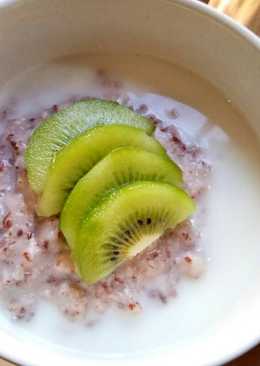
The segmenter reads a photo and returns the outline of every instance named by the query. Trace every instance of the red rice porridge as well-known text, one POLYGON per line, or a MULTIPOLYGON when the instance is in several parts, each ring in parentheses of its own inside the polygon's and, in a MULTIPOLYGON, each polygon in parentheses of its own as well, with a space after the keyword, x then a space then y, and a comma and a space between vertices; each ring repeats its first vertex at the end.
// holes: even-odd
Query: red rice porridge
POLYGON ((79 320, 88 325, 93 325, 107 309, 112 307, 129 312, 142 312, 146 309, 142 300, 144 296, 151 301, 166 304, 174 300, 178 293, 178 284, 184 277, 193 280, 199 278, 206 269, 206 256, 199 244, 206 210, 204 201, 210 182, 211 168, 207 146, 200 142, 200 137, 213 128, 206 120, 198 125, 198 134, 189 135, 185 132, 191 122, 186 120, 187 108, 197 116, 198 112, 167 97, 135 90, 122 80, 103 69, 99 68, 91 72, 91 85, 86 81, 84 87, 86 92, 77 94, 68 92, 57 104, 46 103, 45 108, 40 107, 32 113, 22 113, 19 105, 20 101, 15 98, 2 107, 0 115, 2 133, 0 147, 0 212, 1 216, 0 247, 0 292, 1 300, 10 311, 15 319, 30 320, 36 312, 39 301, 43 300, 54 304, 69 318, 79 320), (115 100, 152 119, 156 127, 155 136, 167 150, 168 154, 181 166, 184 174, 185 188, 197 202, 197 211, 193 218, 180 225, 174 230, 169 231, 142 253, 122 266, 104 280, 90 287, 81 281, 75 272, 68 248, 59 229, 58 218, 40 219, 35 214, 36 199, 29 186, 24 165, 24 153, 28 139, 35 127, 39 125, 44 118, 76 101, 91 97, 115 100))

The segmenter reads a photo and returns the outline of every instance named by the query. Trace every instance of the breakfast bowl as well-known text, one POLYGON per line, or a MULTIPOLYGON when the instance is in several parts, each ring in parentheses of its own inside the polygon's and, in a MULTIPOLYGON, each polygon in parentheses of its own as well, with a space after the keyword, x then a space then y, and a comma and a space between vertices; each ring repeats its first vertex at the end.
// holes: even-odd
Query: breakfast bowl
POLYGON ((0 6, 0 109, 1 131, 0 154, 0 206, 1 210, 0 269, 1 308, 0 356, 22 365, 122 365, 186 365, 201 366, 220 365, 241 354, 260 341, 260 291, 260 258, 258 213, 260 208, 259 134, 260 96, 260 40, 255 34, 230 18, 202 3, 190 0, 96 1, 47 0, 1 1, 0 6), (139 174, 137 183, 125 184, 126 176, 121 174, 122 186, 93 204, 93 214, 80 221, 80 229, 71 230, 79 211, 85 209, 90 187, 96 198, 113 170, 126 172, 130 164, 133 171, 149 175, 149 182, 139 174), (92 248, 99 245, 105 230, 109 233, 119 221, 123 234, 113 236, 107 248, 113 249, 109 264, 101 272, 100 247, 93 255, 92 248), (127 226, 119 220, 132 220, 133 211, 152 204, 164 213, 148 213, 127 226), (139 244, 127 252, 128 260, 119 266, 119 246, 124 238, 129 246, 136 239, 139 244), (89 135, 85 130, 85 120, 91 127, 89 135), (47 177, 42 191, 44 173, 47 177), (164 229, 171 229, 160 237, 164 229))

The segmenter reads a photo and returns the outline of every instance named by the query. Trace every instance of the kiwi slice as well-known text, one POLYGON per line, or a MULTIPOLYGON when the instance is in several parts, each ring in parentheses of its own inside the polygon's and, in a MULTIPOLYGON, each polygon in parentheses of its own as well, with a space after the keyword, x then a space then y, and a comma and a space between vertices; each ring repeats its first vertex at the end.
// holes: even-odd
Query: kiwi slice
POLYGON ((153 138, 147 135, 143 130, 125 125, 107 125, 105 126, 99 126, 88 130, 84 134, 79 136, 74 139, 57 154, 48 172, 46 184, 38 205, 37 213, 41 216, 49 216, 54 215, 60 212, 67 196, 78 180, 94 166, 97 162, 114 149, 120 147, 129 145, 142 148, 145 150, 164 156, 169 159, 161 145, 153 138))
POLYGON ((121 264, 125 261, 133 257, 142 251, 164 233, 166 229, 173 228, 179 223, 186 219, 195 210, 195 205, 191 198, 181 189, 166 183, 156 182, 148 182, 144 181, 129 184, 111 192, 101 200, 89 214, 83 220, 74 250, 73 255, 80 276, 87 282, 91 284, 105 277, 113 271, 121 264))
POLYGON ((138 148, 128 146, 116 149, 107 155, 100 161, 84 176, 77 183, 70 194, 66 202, 62 211, 60 225, 62 231, 70 247, 73 248, 80 225, 87 212, 91 209, 102 196, 106 192, 116 187, 136 181, 160 181, 179 186, 182 186, 182 174, 181 170, 175 163, 164 157, 138 148))
POLYGON ((115 102, 95 99, 78 102, 69 107, 62 110, 54 114, 48 118, 33 132, 26 150, 25 159, 30 184, 33 190, 37 193, 41 193, 46 182, 48 169, 56 153, 72 140, 76 136, 88 129, 99 125, 119 123, 129 125, 143 129, 148 134, 152 134, 154 127, 150 120, 115 102))

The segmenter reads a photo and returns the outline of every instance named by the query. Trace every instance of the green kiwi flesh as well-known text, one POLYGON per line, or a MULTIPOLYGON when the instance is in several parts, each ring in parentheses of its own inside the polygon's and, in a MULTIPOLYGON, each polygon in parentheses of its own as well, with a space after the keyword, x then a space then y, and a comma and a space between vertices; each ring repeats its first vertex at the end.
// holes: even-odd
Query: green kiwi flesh
POLYGON ((106 155, 116 148, 126 146, 131 146, 138 147, 162 156, 169 160, 163 147, 153 138, 149 136, 141 129, 124 125, 108 125, 104 126, 99 126, 88 130, 83 134, 75 138, 58 153, 50 167, 43 193, 39 201, 37 211, 38 215, 46 217, 57 214, 60 212, 69 193, 80 178, 85 174, 99 161, 106 155))
POLYGON ((182 174, 181 170, 175 163, 164 157, 135 147, 128 146, 113 150, 100 161, 84 176, 80 179, 71 192, 67 199, 61 214, 60 226, 69 246, 73 249, 82 219, 86 216, 86 214, 106 192, 115 188, 137 181, 159 181, 164 182, 178 186, 182 186, 182 174))
POLYGON ((73 251, 73 257, 78 271, 80 275, 87 283, 92 284, 107 276, 125 261, 133 257, 143 250, 164 233, 166 229, 173 228, 194 212, 195 205, 191 198, 181 189, 166 183, 156 182, 147 182, 145 181, 132 183, 115 190, 106 195, 86 217, 82 222, 81 226, 75 247, 73 251))
POLYGON ((118 124, 131 126, 143 129, 148 135, 152 134, 154 127, 150 120, 115 102, 95 99, 78 102, 69 107, 65 108, 49 117, 33 132, 28 144, 25 155, 25 159, 29 182, 32 189, 37 193, 42 192, 46 182, 48 170, 57 152, 59 151, 74 138, 88 129, 100 125, 118 124))

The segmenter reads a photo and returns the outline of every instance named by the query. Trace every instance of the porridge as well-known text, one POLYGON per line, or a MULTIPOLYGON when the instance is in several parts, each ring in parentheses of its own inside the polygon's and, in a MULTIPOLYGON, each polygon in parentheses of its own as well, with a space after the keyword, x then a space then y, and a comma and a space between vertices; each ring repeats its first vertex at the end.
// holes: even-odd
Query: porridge
POLYGON ((258 142, 244 119, 237 113, 232 104, 207 83, 189 72, 173 65, 146 57, 85 57, 60 60, 28 70, 2 86, 0 97, 0 135, 0 211, 1 217, 0 266, 0 290, 2 326, 5 332, 11 330, 20 338, 29 337, 32 343, 36 340, 75 351, 94 354, 99 357, 149 351, 185 340, 193 342, 198 335, 216 327, 227 317, 241 298, 241 291, 248 291, 248 277, 243 275, 259 264, 254 250, 249 251, 247 246, 258 241, 258 216, 253 214, 245 221, 245 212, 258 212, 259 196, 258 142), (164 146, 169 156, 182 168, 185 191, 196 201, 196 212, 174 230, 169 230, 159 239, 134 258, 125 262, 109 275, 93 285, 87 285, 75 271, 69 248, 61 231, 59 215, 41 219, 36 215, 37 195, 32 192, 25 169, 24 156, 30 136, 45 119, 75 103, 90 98, 115 101, 152 120, 155 128, 154 137, 164 146))
POLYGON ((132 312, 138 312, 144 310, 139 294, 144 294, 154 301, 166 303, 177 295, 177 284, 183 275, 193 279, 200 277, 205 268, 205 261, 199 247, 200 228, 204 213, 203 198, 208 188, 211 168, 207 156, 207 150, 194 142, 185 142, 175 124, 179 111, 174 108, 167 99, 169 106, 164 109, 167 120, 160 119, 152 105, 160 104, 162 97, 146 94, 139 96, 128 91, 121 80, 113 78, 103 69, 93 70, 94 88, 89 90, 89 94, 76 97, 72 96, 60 104, 55 104, 37 114, 33 114, 28 117, 14 117, 16 104, 4 106, 1 112, 1 124, 3 128, 0 147, 1 157, 1 216, 2 220, 0 257, 1 263, 1 298, 16 319, 30 319, 35 313, 39 299, 44 299, 56 304, 69 318, 79 318, 90 324, 92 320, 89 314, 101 314, 111 306, 132 312), (92 97, 114 100, 151 119, 155 127, 155 136, 165 148, 170 156, 183 170, 185 187, 197 204, 197 212, 192 219, 187 220, 175 229, 168 230, 165 234, 143 252, 121 266, 106 278, 93 285, 84 284, 76 273, 69 251, 59 227, 59 217, 40 218, 35 214, 36 195, 32 192, 28 183, 24 160, 24 154, 30 134, 44 119, 78 101, 92 97))

